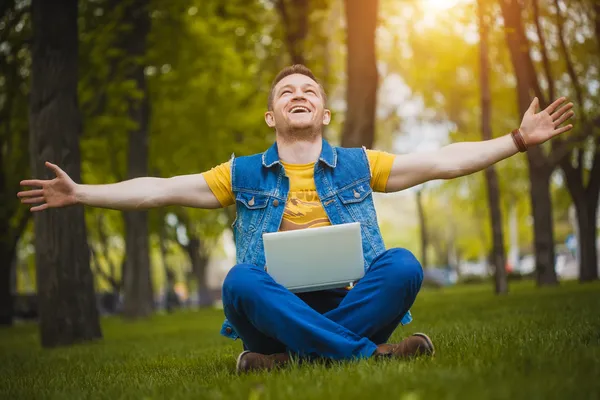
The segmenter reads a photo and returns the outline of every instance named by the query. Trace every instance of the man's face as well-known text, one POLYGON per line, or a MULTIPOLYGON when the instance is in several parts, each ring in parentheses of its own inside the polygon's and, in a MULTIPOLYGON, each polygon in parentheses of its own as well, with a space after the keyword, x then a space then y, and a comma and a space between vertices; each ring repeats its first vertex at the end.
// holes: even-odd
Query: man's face
POLYGON ((324 108, 324 100, 321 93, 319 85, 309 77, 301 74, 293 74, 284 78, 278 82, 273 90, 273 111, 268 111, 265 115, 265 120, 269 126, 276 129, 278 133, 283 134, 293 133, 305 131, 310 132, 320 131, 323 125, 329 124, 330 120, 330 111, 324 108))

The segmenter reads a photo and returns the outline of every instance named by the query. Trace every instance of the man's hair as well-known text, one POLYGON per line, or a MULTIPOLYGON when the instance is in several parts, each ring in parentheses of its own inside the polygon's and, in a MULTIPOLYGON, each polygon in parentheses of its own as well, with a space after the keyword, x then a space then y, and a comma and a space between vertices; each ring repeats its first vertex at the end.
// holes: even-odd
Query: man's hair
POLYGON ((309 68, 301 64, 295 64, 284 68, 279 72, 273 81, 271 86, 270 91, 268 98, 268 102, 267 106, 269 111, 273 111, 274 92, 275 86, 283 79, 288 76, 295 74, 299 74, 304 75, 312 79, 317 83, 325 104, 326 100, 326 94, 324 89, 320 82, 316 78, 312 72, 309 68))

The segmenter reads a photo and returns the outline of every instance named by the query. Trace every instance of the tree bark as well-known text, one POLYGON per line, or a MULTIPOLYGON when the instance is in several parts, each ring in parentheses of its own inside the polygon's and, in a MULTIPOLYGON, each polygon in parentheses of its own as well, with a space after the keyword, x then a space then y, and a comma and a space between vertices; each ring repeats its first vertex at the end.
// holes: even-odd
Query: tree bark
MULTIPOLYGON (((150 20, 148 6, 148 0, 134 0, 125 8, 123 20, 130 28, 122 39, 122 44, 127 58, 133 61, 127 74, 128 78, 134 81, 137 89, 141 93, 141 98, 130 97, 128 101, 129 115, 130 119, 136 123, 137 127, 129 132, 129 139, 127 163, 127 178, 131 179, 148 175, 148 143, 149 107, 147 83, 144 72, 145 63, 138 61, 145 58, 147 49, 147 38, 150 28, 150 20)), ((148 317, 154 309, 149 254, 149 237, 147 211, 129 211, 123 213, 125 222, 126 256, 127 263, 124 278, 124 296, 123 315, 128 318, 148 317)))
MULTIPOLYGON (((559 42, 580 110, 580 118, 583 123, 581 130, 585 136, 592 136, 593 155, 591 171, 589 173, 589 180, 586 188, 583 177, 587 175, 583 160, 585 148, 580 147, 570 152, 575 156, 564 157, 559 164, 564 173, 566 184, 575 206, 577 216, 579 236, 579 278, 581 282, 597 280, 598 276, 596 237, 596 225, 597 209, 600 186, 600 139, 593 137, 594 131, 598 126, 598 122, 593 119, 588 121, 584 107, 584 94, 573 63, 573 58, 569 53, 565 37, 564 20, 558 2, 555 1, 559 42), (572 160, 577 160, 574 166, 572 160)), ((600 41, 600 10, 596 4, 595 9, 595 27, 596 39, 600 41)))
MULTIPOLYGON (((77 91, 78 75, 78 30, 77 26, 78 8, 76 0, 59 0, 51 2, 43 0, 32 0, 33 47, 32 52, 32 72, 30 106, 30 155, 33 175, 40 178, 51 179, 51 174, 43 164, 47 160, 60 165, 76 182, 81 181, 79 138, 81 130, 77 91)), ((64 209, 50 209, 35 215, 35 235, 36 261, 41 341, 43 347, 51 347, 102 338, 92 276, 83 210, 83 206, 74 206, 64 209)))
MULTIPOLYGON (((580 282, 586 282, 598 279, 598 258, 596 244, 596 228, 599 194, 597 185, 600 185, 600 179, 592 175, 586 189, 583 184, 581 170, 572 166, 570 160, 565 160, 561 163, 561 167, 565 175, 565 180, 574 204, 576 212, 578 234, 579 260, 579 278, 580 282)), ((595 164, 600 160, 594 160, 596 169, 600 168, 599 164, 595 164)), ((600 173, 593 168, 592 173, 600 173)))
MULTIPOLYGON (((528 150, 527 156, 530 175, 530 199, 534 225, 534 248, 536 263, 536 276, 538 285, 553 285, 558 283, 555 267, 555 257, 552 212, 552 205, 550 195, 550 177, 553 167, 549 165, 543 152, 540 147, 535 147, 528 150)), ((529 52, 529 46, 524 31, 521 13, 521 6, 517 0, 506 0, 500 2, 505 25, 505 34, 517 82, 517 89, 519 114, 523 115, 528 108, 531 100, 530 90, 536 93, 542 105, 544 101, 529 52)))
POLYGON ((13 322, 14 306, 14 300, 11 286, 12 266, 15 255, 16 246, 5 245, 4 243, 0 243, 0 258, 2 265, 0 268, 0 326, 11 326, 13 322))
POLYGON ((417 207, 420 229, 421 250, 422 252, 421 259, 421 263, 423 268, 427 268, 428 264, 427 259, 427 255, 428 239, 426 221, 424 209, 422 202, 422 190, 418 190, 416 194, 417 207))
POLYGON ((304 46, 308 31, 309 0, 277 0, 276 5, 281 18, 285 33, 285 38, 288 51, 293 64, 305 64, 304 50, 304 46))
POLYGON ((375 134, 375 114, 377 97, 378 77, 376 62, 375 37, 377 22, 378 0, 365 1, 359 0, 346 0, 347 38, 347 87, 346 100, 347 108, 345 118, 341 146, 346 147, 356 147, 365 146, 370 149, 373 145, 375 134))
POLYGON ((534 242, 536 266, 536 280, 539 286, 559 284, 555 268, 555 256, 552 211, 552 205, 550 191, 550 173, 543 169, 530 167, 530 175, 531 179, 530 190, 530 197, 534 228, 534 242))
MULTIPOLYGON (((504 249, 504 244, 502 224, 502 218, 500 206, 500 194, 497 174, 494 166, 490 166, 485 171, 486 182, 493 240, 492 258, 494 266, 495 276, 495 290, 496 294, 504 294, 508 292, 508 288, 505 269, 506 261, 504 249)), ((488 25, 489 21, 486 17, 483 0, 478 0, 478 10, 480 34, 480 67, 481 113, 481 124, 483 140, 492 140, 491 114, 491 99, 489 75, 488 43, 489 31, 488 25)))
POLYGON ((199 306, 204 307, 212 305, 212 299, 207 283, 206 274, 206 270, 208 263, 208 258, 205 254, 205 250, 202 248, 202 244, 199 238, 192 236, 191 235, 189 243, 185 248, 188 253, 192 266, 192 271, 195 275, 198 287, 198 292, 199 306))

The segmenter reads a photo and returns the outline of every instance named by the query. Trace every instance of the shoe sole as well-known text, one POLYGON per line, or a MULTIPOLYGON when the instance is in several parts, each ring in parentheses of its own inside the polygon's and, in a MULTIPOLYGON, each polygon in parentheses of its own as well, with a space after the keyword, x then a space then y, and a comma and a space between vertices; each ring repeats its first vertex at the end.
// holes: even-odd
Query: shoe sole
POLYGON ((238 358, 237 356, 236 367, 236 371, 238 374, 241 373, 240 366, 242 359, 246 354, 250 353, 250 351, 246 350, 239 354, 238 358))
POLYGON ((416 333, 412 335, 421 337, 425 339, 431 351, 431 354, 429 355, 434 356, 435 354, 435 348, 432 341, 426 334, 422 333, 416 333))

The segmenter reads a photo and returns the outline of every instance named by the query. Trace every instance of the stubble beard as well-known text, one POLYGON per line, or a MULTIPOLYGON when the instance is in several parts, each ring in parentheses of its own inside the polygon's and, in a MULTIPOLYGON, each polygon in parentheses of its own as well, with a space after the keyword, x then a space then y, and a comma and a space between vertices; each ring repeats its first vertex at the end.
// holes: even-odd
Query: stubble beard
POLYGON ((288 142, 309 141, 311 142, 321 137, 322 133, 322 128, 314 126, 298 127, 292 127, 288 126, 283 129, 277 130, 277 134, 285 141, 288 142))

